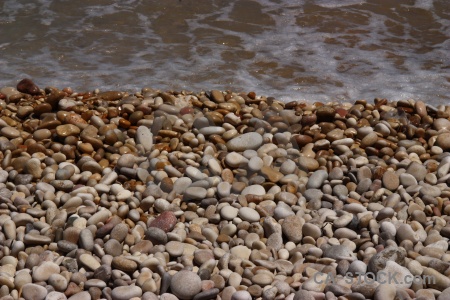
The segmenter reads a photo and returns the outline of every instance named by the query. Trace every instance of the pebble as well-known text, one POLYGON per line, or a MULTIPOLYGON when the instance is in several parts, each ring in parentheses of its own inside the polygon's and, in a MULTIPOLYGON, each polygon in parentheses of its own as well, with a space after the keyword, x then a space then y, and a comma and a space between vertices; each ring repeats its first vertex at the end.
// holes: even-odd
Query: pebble
POLYGON ((149 227, 156 227, 164 231, 164 232, 168 232, 172 231, 175 226, 177 222, 177 219, 175 215, 172 211, 164 211, 158 216, 150 223, 149 227))
POLYGON ((244 151, 250 149, 256 150, 257 149, 262 145, 263 141, 263 139, 261 135, 255 132, 249 132, 236 137, 228 141, 226 145, 228 150, 231 151, 243 152, 244 151))
POLYGON ((232 220, 238 216, 238 213, 240 210, 232 206, 229 205, 225 206, 220 210, 220 216, 226 220, 232 220))
POLYGON ((136 136, 135 138, 137 143, 142 145, 145 151, 151 151, 153 144, 153 136, 149 128, 145 126, 139 126, 136 131, 136 136))
POLYGON ((201 280, 199 276, 195 273, 190 271, 185 270, 181 270, 174 275, 172 277, 170 285, 171 290, 174 295, 180 299, 191 299, 201 291, 201 280))
POLYGON ((251 294, 247 291, 243 290, 239 291, 237 291, 232 295, 231 300, 251 300, 252 298, 251 294))
POLYGON ((313 172, 311 176, 309 177, 308 182, 306 186, 307 189, 317 189, 321 187, 324 182, 328 177, 328 173, 324 170, 318 170, 314 172, 313 172))
POLYGON ((113 288, 111 295, 113 300, 126 300, 131 299, 137 297, 141 297, 143 292, 141 288, 137 286, 121 286, 113 288))
POLYGON ((251 252, 251 250, 245 246, 240 245, 234 247, 230 250, 231 254, 236 257, 242 259, 249 259, 251 252))
POLYGON ((302 232, 303 236, 309 236, 313 238, 314 239, 318 239, 322 234, 321 230, 317 225, 310 223, 305 223, 302 228, 302 232))
POLYGON ((49 261, 44 261, 43 263, 36 268, 33 272, 32 276, 33 280, 38 282, 41 281, 47 281, 52 274, 59 273, 60 269, 59 267, 56 263, 49 261))
POLYGON ((207 190, 205 188, 199 187, 189 187, 185 190, 183 198, 184 201, 200 200, 205 198, 207 194, 207 190))
POLYGON ((165 246, 166 251, 172 256, 174 257, 178 257, 182 255, 184 251, 184 244, 178 241, 169 241, 165 246))
POLYGON ((282 224, 282 229, 283 233, 288 239, 290 241, 296 244, 300 242, 303 236, 302 230, 299 230, 303 227, 304 223, 304 220, 296 215, 288 215, 284 220, 282 224))
POLYGON ((426 167, 416 162, 413 162, 407 167, 406 172, 407 173, 413 175, 414 177, 417 181, 421 181, 424 180, 425 177, 428 172, 426 169, 426 167))
POLYGON ((31 283, 26 283, 22 288, 22 297, 26 300, 41 300, 45 299, 48 293, 46 288, 40 285, 35 284, 31 283))
POLYGON ((64 124, 66 125, 61 125, 56 127, 56 134, 60 137, 76 136, 76 135, 80 134, 80 128, 72 124, 64 124))
POLYGON ((255 210, 251 208, 247 207, 243 207, 239 209, 238 214, 241 219, 245 221, 247 221, 251 223, 253 222, 257 222, 260 220, 260 216, 258 212, 255 210))
POLYGON ((247 187, 246 187, 242 190, 241 195, 249 195, 249 194, 253 195, 262 196, 266 194, 265 188, 260 185, 251 185, 247 187))
POLYGON ((382 180, 383 186, 389 190, 391 191, 395 191, 399 186, 400 182, 400 180, 396 173, 392 171, 386 171, 383 175, 382 180))
POLYGON ((444 151, 446 151, 450 150, 450 133, 446 132, 445 132, 438 135, 435 144, 439 147, 444 151))
POLYGON ((100 267, 100 263, 91 255, 86 253, 80 255, 79 259, 83 265, 93 271, 100 267))

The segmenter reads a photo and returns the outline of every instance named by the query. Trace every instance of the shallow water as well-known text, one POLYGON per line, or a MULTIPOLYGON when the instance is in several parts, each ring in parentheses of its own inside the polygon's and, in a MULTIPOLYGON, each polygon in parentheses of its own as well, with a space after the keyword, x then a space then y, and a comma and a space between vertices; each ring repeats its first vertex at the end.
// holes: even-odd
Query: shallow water
POLYGON ((254 92, 284 100, 302 100, 315 101, 371 99, 379 97, 395 100, 411 98, 437 105, 450 103, 450 7, 447 0, 390 1, 386 0, 344 0, 322 1, 302 0, 295 1, 281 0, 238 1, 218 0, 170 0, 164 1, 130 0, 112 2, 105 0, 2 0, 0 4, 0 86, 13 86, 23 77, 30 77, 40 86, 73 87, 76 91, 117 89, 135 91, 145 86, 167 90, 187 90, 196 91, 215 89, 254 92))

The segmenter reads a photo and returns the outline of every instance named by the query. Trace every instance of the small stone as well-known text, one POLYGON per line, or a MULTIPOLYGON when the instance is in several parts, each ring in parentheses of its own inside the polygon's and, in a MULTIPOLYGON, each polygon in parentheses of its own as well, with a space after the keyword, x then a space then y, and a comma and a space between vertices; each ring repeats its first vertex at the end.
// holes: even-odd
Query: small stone
POLYGON ((220 214, 223 219, 228 220, 232 220, 237 217, 239 211, 240 210, 230 205, 226 205, 220 210, 220 214))
POLYGON ((296 215, 290 215, 285 218, 283 223, 282 224, 282 228, 283 234, 287 237, 289 241, 293 242, 296 244, 300 242, 302 238, 302 231, 301 229, 304 224, 304 220, 298 216, 296 215))
POLYGON ((401 224, 397 230, 397 234, 396 237, 399 242, 399 243, 403 241, 408 240, 414 243, 418 242, 418 238, 416 234, 411 227, 411 225, 407 224, 401 224))
POLYGON ((415 177, 413 175, 405 173, 403 173, 399 176, 400 182, 400 184, 405 187, 414 186, 412 185, 417 185, 417 181, 415 177))
POLYGON ((149 227, 156 227, 162 230, 167 233, 168 232, 172 231, 175 226, 177 223, 177 219, 174 213, 170 211, 167 211, 163 212, 150 223, 149 227))
POLYGON ((297 291, 294 295, 294 296, 293 300, 312 300, 316 299, 314 297, 309 291, 301 289, 302 290, 297 291))
POLYGON ((386 171, 383 175, 382 180, 383 186, 389 190, 391 191, 395 191, 398 187, 400 183, 400 182, 399 178, 395 172, 391 171, 386 171))
POLYGON ((136 135, 135 137, 137 144, 141 144, 143 147, 145 151, 151 151, 153 144, 153 135, 148 127, 144 126, 139 126, 136 131, 136 135))
POLYGON ((379 300, 394 299, 396 295, 396 290, 397 292, 395 285, 391 284, 380 284, 376 289, 374 294, 374 298, 375 300, 379 300))
POLYGON ((218 103, 221 103, 225 101, 224 98, 224 96, 221 91, 217 90, 212 90, 211 92, 211 96, 212 100, 218 103))
POLYGON ((46 298, 47 294, 48 293, 46 288, 40 285, 35 284, 31 283, 26 283, 22 288, 22 297, 26 300, 42 300, 46 298))
POLYGON ((115 268, 127 273, 131 273, 135 271, 136 270, 138 266, 136 262, 132 260, 125 258, 121 256, 117 256, 119 257, 114 257, 112 261, 112 266, 115 268))
POLYGON ((242 155, 236 152, 231 152, 227 154, 225 158, 225 163, 229 166, 233 168, 241 168, 245 169, 248 163, 249 162, 247 158, 246 158, 242 155))
POLYGON ((427 285, 429 288, 433 288, 442 291, 450 287, 450 278, 431 268, 427 267, 425 267, 422 274, 423 278, 431 278, 433 279, 427 281, 427 285))
POLYGON ((60 292, 64 292, 66 289, 68 285, 68 283, 67 279, 63 276, 59 274, 53 274, 48 278, 48 282, 56 291, 60 292))
POLYGON ((247 291, 243 290, 239 291, 237 291, 232 295, 231 300, 251 300, 252 298, 251 294, 247 291))
POLYGON ((313 158, 307 157, 303 157, 303 156, 299 158, 299 162, 298 163, 300 168, 307 171, 314 171, 318 169, 319 167, 319 163, 313 158))
POLYGON ((414 278, 414 277, 410 271, 406 268, 400 265, 393 261, 387 261, 385 266, 386 267, 381 270, 377 272, 382 272, 382 274, 390 280, 393 280, 389 284, 394 284, 399 288, 408 288, 411 286, 412 282, 404 279, 407 278, 414 278))
POLYGON ((91 255, 86 253, 81 255, 79 259, 83 265, 93 271, 100 267, 100 263, 91 255))
POLYGON ((59 266, 55 263, 50 261, 45 261, 35 269, 32 276, 34 281, 36 282, 43 281, 47 281, 51 275, 56 273, 59 274, 60 270, 59 266))
POLYGON ((120 168, 133 168, 134 165, 136 161, 136 156, 135 156, 131 154, 125 154, 121 156, 117 162, 117 166, 120 168))
POLYGON ((441 195, 441 191, 438 187, 426 184, 424 184, 424 185, 419 191, 419 193, 421 197, 426 196, 434 197, 438 197, 441 195))
POLYGON ((104 248, 105 253, 110 255, 114 257, 117 256, 121 255, 123 250, 122 248, 122 244, 118 241, 114 239, 110 239, 105 243, 103 248, 104 248))
POLYGON ((146 238, 156 245, 161 245, 166 244, 168 239, 167 235, 165 231, 157 227, 150 227, 146 232, 146 238))
POLYGON ((178 257, 182 255, 184 251, 184 247, 183 243, 176 241, 169 241, 165 246, 166 251, 173 257, 178 257))
POLYGON ((52 291, 48 293, 45 299, 46 300, 67 300, 67 298, 65 294, 61 292, 52 291))
POLYGON ((183 199, 184 201, 201 200, 205 198, 207 194, 207 190, 205 188, 199 187, 188 187, 185 191, 183 197, 183 199))
POLYGON ((266 194, 266 192, 263 186, 259 185, 250 185, 242 190, 241 195, 246 195, 250 194, 255 195, 262 196, 266 194))
POLYGON ((247 221, 251 223, 253 222, 257 222, 260 220, 260 216, 258 212, 255 210, 251 208, 247 207, 241 207, 238 213, 242 220, 247 221))
POLYGON ((323 253, 323 257, 331 258, 334 259, 339 260, 344 259, 348 259, 353 257, 353 255, 352 251, 347 248, 346 246, 342 245, 334 245, 325 249, 323 253))
MULTIPOLYGON (((425 177, 428 172, 425 166, 416 162, 412 162, 408 167, 406 170, 406 173, 413 175, 417 181, 421 181, 424 180, 425 177)), ((450 132, 449 134, 449 142, 450 140, 450 132)))
POLYGON ((245 246, 241 245, 237 245, 239 246, 232 247, 230 251, 232 255, 238 258, 245 259, 249 259, 251 252, 251 250, 245 246))
POLYGON ((102 92, 97 95, 100 98, 107 101, 112 101, 119 100, 123 97, 123 93, 118 91, 104 91, 106 92, 102 92))
POLYGON ((39 87, 30 79, 26 78, 24 79, 22 79, 17 85, 17 90, 22 93, 33 95, 37 95, 41 94, 39 87))
POLYGON ((80 238, 79 243, 80 247, 88 251, 92 251, 94 248, 94 237, 91 230, 87 229, 83 229, 80 233, 80 238))
MULTIPOLYGON (((80 289, 77 287, 79 289, 75 289, 78 290, 67 299, 70 300, 91 300, 92 298, 89 292, 87 291, 77 291, 80 289)), ((68 293, 67 290, 65 291, 66 295, 68 293)))
POLYGON ((328 175, 327 171, 323 170, 318 170, 314 172, 313 173, 310 177, 309 177, 307 185, 306 184, 307 189, 317 189, 321 187, 324 182, 328 177, 328 175))
POLYGON ((115 300, 128 300, 133 298, 137 298, 141 297, 143 292, 140 286, 119 286, 119 287, 115 287, 112 291, 112 299, 115 300))
POLYGON ((376 143, 378 139, 378 135, 374 132, 372 132, 368 134, 361 140, 361 146, 364 148, 369 147, 376 143))
POLYGON ((406 251, 404 249, 390 246, 380 252, 372 256, 373 257, 369 260, 368 267, 368 271, 376 274, 380 270, 385 268, 387 261, 392 261, 402 266, 405 264, 406 251))
POLYGON ((322 236, 322 234, 321 230, 317 225, 310 223, 305 223, 302 228, 302 232, 303 236, 309 236, 313 238, 313 239, 317 239, 322 236))
POLYGON ((67 124, 63 125, 60 125, 56 127, 56 132, 59 137, 63 137, 74 136, 79 135, 80 131, 79 127, 76 126, 72 124, 67 124))
POLYGON ((195 273, 187 270, 182 270, 173 275, 170 286, 172 293, 180 299, 191 299, 201 291, 201 280, 199 276, 195 273))
POLYGON ((251 171, 256 172, 260 171, 264 165, 263 161, 260 157, 256 156, 255 156, 251 158, 248 163, 248 167, 251 171))
POLYGON ((450 287, 442 291, 442 293, 438 296, 437 300, 443 300, 450 299, 450 287))
POLYGON ((263 139, 261 135, 255 132, 250 132, 241 135, 232 139, 228 141, 226 145, 228 149, 228 151, 233 151, 242 152, 246 150, 251 149, 255 150, 259 148, 262 144, 263 143, 263 139))
POLYGON ((115 225, 110 234, 110 238, 113 239, 114 239, 121 243, 122 242, 124 241, 128 233, 129 228, 126 224, 120 223, 116 225, 115 225))
MULTIPOLYGON (((428 115, 427 112, 426 106, 424 102, 419 100, 415 102, 415 108, 418 115, 422 118, 428 115)), ((385 297, 384 299, 386 299, 385 297)))
POLYGON ((284 175, 280 172, 268 166, 263 166, 260 171, 262 176, 268 180, 268 181, 276 183, 282 179, 284 175))
POLYGON ((9 139, 13 139, 19 137, 20 135, 20 131, 13 127, 11 127, 7 126, 9 127, 4 127, 0 129, 0 133, 5 137, 9 139))

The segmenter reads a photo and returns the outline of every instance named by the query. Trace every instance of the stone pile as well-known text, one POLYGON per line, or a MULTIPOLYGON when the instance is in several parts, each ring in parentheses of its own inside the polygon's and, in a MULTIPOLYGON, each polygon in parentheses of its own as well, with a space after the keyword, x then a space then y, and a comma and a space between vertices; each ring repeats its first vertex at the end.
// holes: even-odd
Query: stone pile
POLYGON ((88 299, 217 299, 330 299, 450 299, 450 253, 448 248, 450 235, 450 106, 435 107, 413 100, 392 102, 376 98, 373 104, 363 100, 353 103, 306 103, 295 101, 284 103, 270 97, 213 90, 196 94, 188 92, 163 92, 147 88, 135 94, 116 91, 77 93, 68 88, 61 90, 51 87, 41 89, 27 79, 17 86, 0 88, 0 300, 21 299, 31 300, 88 299))

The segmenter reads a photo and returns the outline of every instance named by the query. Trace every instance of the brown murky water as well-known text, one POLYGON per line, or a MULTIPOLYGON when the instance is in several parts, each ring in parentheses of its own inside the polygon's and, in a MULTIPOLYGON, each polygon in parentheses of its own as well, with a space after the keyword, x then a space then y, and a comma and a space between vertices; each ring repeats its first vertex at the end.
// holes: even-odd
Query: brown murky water
POLYGON ((394 100, 411 98, 424 100, 435 105, 450 103, 450 6, 446 0, 389 1, 385 0, 362 1, 354 0, 311 1, 306 0, 222 1, 175 0, 161 1, 131 0, 111 2, 104 0, 59 1, 53 0, 3 0, 0 4, 0 86, 15 85, 22 77, 30 76, 41 86, 51 85, 61 87, 70 86, 77 90, 105 89, 121 89, 136 91, 145 86, 163 89, 186 90, 232 89, 238 91, 251 91, 285 100, 305 100, 314 101, 372 99, 376 97, 384 97, 394 100))

